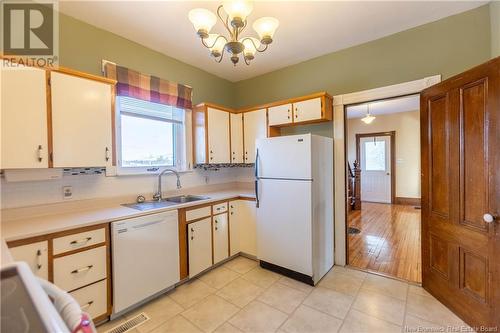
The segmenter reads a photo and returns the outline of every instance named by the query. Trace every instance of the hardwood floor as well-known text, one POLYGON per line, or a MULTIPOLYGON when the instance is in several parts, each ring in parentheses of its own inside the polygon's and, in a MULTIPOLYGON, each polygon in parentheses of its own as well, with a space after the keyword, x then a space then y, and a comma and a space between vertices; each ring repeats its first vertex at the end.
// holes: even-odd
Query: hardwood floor
POLYGON ((421 267, 420 226, 421 211, 412 206, 383 204, 363 202, 361 211, 350 211, 348 219, 348 225, 362 230, 359 234, 349 234, 348 238, 349 246, 349 265, 359 268, 374 271, 406 280, 421 283, 421 267))

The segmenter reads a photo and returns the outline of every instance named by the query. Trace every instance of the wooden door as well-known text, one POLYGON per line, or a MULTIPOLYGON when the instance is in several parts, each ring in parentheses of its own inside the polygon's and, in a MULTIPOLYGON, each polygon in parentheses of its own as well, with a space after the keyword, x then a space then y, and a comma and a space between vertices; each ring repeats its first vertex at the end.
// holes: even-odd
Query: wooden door
POLYGON ((279 105, 274 107, 270 107, 268 110, 268 125, 271 126, 287 124, 292 123, 292 104, 286 104, 282 105, 279 105))
POLYGON ((208 268, 212 266, 212 251, 211 222, 211 218, 207 218, 196 222, 194 222, 187 225, 188 231, 188 247, 189 269, 189 277, 193 277, 208 268))
POLYGON ((216 215, 213 218, 213 230, 212 230, 214 242, 214 264, 215 264, 229 257, 229 245, 228 243, 229 239, 228 220, 228 216, 227 212, 222 214, 216 215))
POLYGON ((229 112, 214 109, 209 107, 208 110, 208 141, 209 159, 209 163, 219 164, 222 163, 230 163, 230 141, 229 118, 229 112))
POLYGON ((9 68, 5 63, 1 69, 1 152, 1 169, 17 168, 45 168, 49 167, 48 158, 48 133, 46 87, 46 70, 18 65, 9 68))
POLYGON ((422 243, 423 287, 451 309, 471 326, 500 326, 500 229, 498 219, 500 200, 500 144, 500 57, 447 80, 423 91, 421 97, 422 189, 422 243), (488 214, 496 218, 490 219, 488 214))
POLYGON ((390 136, 364 136, 359 139, 359 154, 361 166, 361 200, 370 202, 391 203, 391 140, 390 136))
POLYGON ((304 122, 309 121, 318 120, 322 118, 322 106, 321 97, 312 99, 298 102, 294 104, 294 122, 304 122))
POLYGON ((245 159, 245 163, 255 163, 255 141, 260 138, 265 138, 267 133, 266 124, 266 109, 262 109, 254 111, 244 113, 244 137, 245 159))
POLYGON ((112 85, 62 73, 51 72, 52 119, 53 137, 53 161, 54 167, 100 167, 112 165, 112 85))
POLYGON ((239 113, 240 114, 230 113, 231 131, 231 163, 244 163, 243 156, 243 114, 239 113))

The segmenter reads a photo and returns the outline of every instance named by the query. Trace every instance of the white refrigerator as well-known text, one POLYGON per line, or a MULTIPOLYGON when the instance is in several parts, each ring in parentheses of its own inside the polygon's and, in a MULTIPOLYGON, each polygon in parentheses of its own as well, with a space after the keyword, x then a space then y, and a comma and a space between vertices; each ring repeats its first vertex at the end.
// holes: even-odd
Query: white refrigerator
POLYGON ((309 284, 314 285, 332 268, 334 259, 333 198, 333 140, 326 137, 307 134, 259 139, 256 144, 255 182, 257 213, 257 256, 262 267, 272 270, 309 284))

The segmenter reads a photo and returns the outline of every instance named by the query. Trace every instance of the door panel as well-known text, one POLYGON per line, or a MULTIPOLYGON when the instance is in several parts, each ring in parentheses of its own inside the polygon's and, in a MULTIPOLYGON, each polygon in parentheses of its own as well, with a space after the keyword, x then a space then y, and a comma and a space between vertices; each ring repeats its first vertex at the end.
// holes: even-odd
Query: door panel
POLYGON ((500 251, 500 232, 498 222, 500 199, 499 191, 500 185, 499 163, 500 159, 499 134, 500 128, 498 112, 500 108, 500 57, 422 91, 421 100, 422 186, 422 243, 423 287, 473 327, 500 325, 500 261, 497 256, 500 251), (487 213, 497 218, 488 224, 482 217, 487 213))
POLYGON ((243 156, 243 114, 238 114, 230 113, 231 129, 231 163, 244 163, 243 156))
POLYGON ((293 104, 294 108, 294 122, 304 122, 313 120, 317 120, 322 118, 322 106, 321 97, 312 99, 298 102, 293 104))
POLYGON ((230 151, 229 142, 230 138, 229 125, 229 112, 217 110, 212 108, 208 108, 208 136, 209 158, 209 163, 230 163, 230 151))
POLYGON ((296 135, 292 136, 287 136, 262 139, 257 141, 257 148, 259 151, 259 157, 257 162, 258 177, 267 178, 298 179, 312 179, 311 160, 311 135, 296 135))
POLYGON ((212 234, 213 232, 214 254, 214 264, 215 264, 227 258, 229 253, 229 247, 228 242, 229 238, 228 229, 228 213, 223 213, 225 214, 220 214, 213 217, 213 227, 212 234))
POLYGON ((362 137, 359 141, 360 146, 361 178, 361 201, 391 203, 391 149, 390 136, 380 136, 378 137, 362 137))
POLYGON ((269 121, 268 125, 271 126, 286 124, 291 123, 292 121, 292 104, 285 104, 277 106, 273 107, 268 108, 268 121, 269 121))
POLYGON ((186 226, 188 229, 188 247, 189 269, 189 277, 192 277, 212 266, 212 254, 211 217, 200 221, 191 223, 186 226))
POLYGON ((52 72, 51 77, 53 148, 54 155, 53 160, 54 167, 87 167, 112 166, 111 152, 112 148, 112 112, 111 108, 112 96, 112 87, 107 84, 62 73, 52 72))
POLYGON ((244 130, 244 157, 245 163, 255 163, 255 143, 257 139, 264 138, 266 137, 267 130, 266 127, 266 109, 261 109, 256 111, 246 112, 243 114, 244 130))

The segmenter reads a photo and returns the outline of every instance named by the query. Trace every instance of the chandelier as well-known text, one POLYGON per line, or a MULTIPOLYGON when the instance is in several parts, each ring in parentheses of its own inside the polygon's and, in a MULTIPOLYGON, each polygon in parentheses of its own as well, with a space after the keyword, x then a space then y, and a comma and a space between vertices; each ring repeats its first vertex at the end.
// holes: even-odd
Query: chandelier
POLYGON ((217 15, 229 34, 228 38, 223 35, 209 33, 212 28, 217 22, 217 17, 211 11, 201 8, 192 9, 188 15, 189 19, 192 23, 203 45, 210 50, 211 56, 215 58, 216 62, 220 63, 224 57, 226 51, 230 54, 232 63, 236 66, 242 53, 245 64, 249 65, 250 61, 254 59, 257 52, 264 52, 272 42, 275 31, 279 25, 279 21, 272 17, 263 17, 256 20, 252 25, 253 29, 258 33, 259 39, 252 37, 240 37, 247 26, 247 17, 252 11, 253 7, 250 1, 237 0, 235 1, 225 1, 217 9, 217 15), (222 9, 226 14, 224 18, 221 12, 222 9))
POLYGON ((370 103, 367 103, 367 112, 364 118, 360 119, 366 124, 369 124, 374 121, 376 117, 371 114, 370 111, 370 103))

